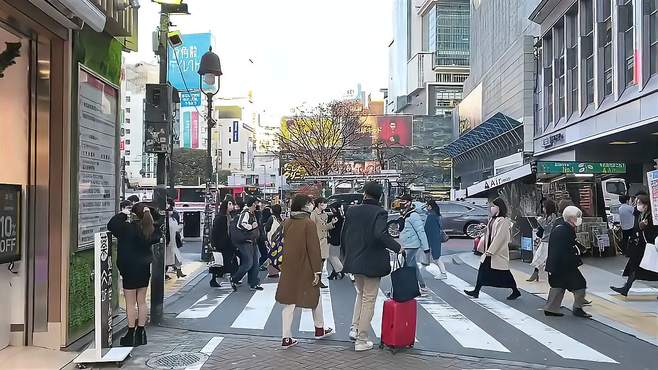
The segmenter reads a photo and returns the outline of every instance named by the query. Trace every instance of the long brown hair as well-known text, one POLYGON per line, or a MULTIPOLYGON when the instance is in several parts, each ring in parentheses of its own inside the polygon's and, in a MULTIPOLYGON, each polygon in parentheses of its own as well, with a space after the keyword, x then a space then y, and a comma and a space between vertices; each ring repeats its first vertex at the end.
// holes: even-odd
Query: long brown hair
POLYGON ((155 231, 154 221, 153 217, 150 212, 145 212, 143 211, 149 207, 142 203, 139 203, 135 205, 134 204, 132 212, 141 220, 137 224, 140 231, 145 240, 150 240, 152 236, 155 231))

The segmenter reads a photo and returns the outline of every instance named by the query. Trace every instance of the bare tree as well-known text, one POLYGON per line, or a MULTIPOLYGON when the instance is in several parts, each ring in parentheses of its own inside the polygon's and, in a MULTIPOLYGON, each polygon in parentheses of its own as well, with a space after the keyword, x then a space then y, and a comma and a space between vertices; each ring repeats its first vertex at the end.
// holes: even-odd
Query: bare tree
POLYGON ((327 175, 333 172, 338 166, 345 151, 363 144, 364 138, 370 137, 370 128, 366 123, 367 113, 363 106, 357 101, 335 101, 328 103, 322 104, 309 108, 301 107, 296 109, 294 114, 285 122, 279 135, 280 149, 282 156, 289 164, 302 168, 306 175, 315 176, 327 175))

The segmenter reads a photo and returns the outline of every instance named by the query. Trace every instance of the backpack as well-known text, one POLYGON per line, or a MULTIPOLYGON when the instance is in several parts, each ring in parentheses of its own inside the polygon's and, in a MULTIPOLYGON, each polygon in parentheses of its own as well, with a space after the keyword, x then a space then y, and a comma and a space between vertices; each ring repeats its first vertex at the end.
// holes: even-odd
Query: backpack
POLYGON ((268 251, 268 258, 273 266, 278 269, 281 264, 283 260, 284 243, 283 232, 283 224, 280 224, 276 231, 272 234, 271 243, 269 240, 268 251))
POLYGON ((238 227, 238 222, 240 218, 238 215, 238 217, 234 217, 231 221, 229 225, 229 236, 232 242, 235 247, 242 245, 246 243, 253 242, 255 238, 253 238, 253 231, 249 231, 238 227))

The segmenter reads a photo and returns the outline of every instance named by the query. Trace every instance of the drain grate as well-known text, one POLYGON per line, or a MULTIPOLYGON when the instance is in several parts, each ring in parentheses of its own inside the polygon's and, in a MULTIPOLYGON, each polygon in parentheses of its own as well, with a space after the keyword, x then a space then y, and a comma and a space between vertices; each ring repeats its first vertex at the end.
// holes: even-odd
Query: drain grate
POLYGON ((177 353, 171 353, 159 355, 151 358, 146 363, 148 367, 155 369, 165 369, 169 370, 180 369, 184 369, 191 366, 202 364, 207 360, 208 356, 202 353, 190 352, 179 352, 177 353))

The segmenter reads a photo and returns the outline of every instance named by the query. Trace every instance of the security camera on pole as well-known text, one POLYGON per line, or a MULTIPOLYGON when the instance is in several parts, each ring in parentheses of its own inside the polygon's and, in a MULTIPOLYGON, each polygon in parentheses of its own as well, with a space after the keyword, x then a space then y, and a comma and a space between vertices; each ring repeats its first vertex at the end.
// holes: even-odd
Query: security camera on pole
POLYGON ((212 144, 211 135, 215 122, 212 117, 212 113, 213 97, 219 92, 220 86, 220 80, 222 73, 220 60, 219 56, 212 51, 212 46, 208 51, 202 56, 198 72, 200 79, 200 84, 202 92, 206 95, 207 101, 207 114, 206 118, 207 122, 207 165, 206 188, 204 222, 204 227, 202 251, 201 257, 203 261, 209 261, 212 255, 211 250, 211 242, 210 237, 212 228, 213 210, 213 204, 217 202, 211 190, 211 185, 213 177, 212 150, 212 144))

